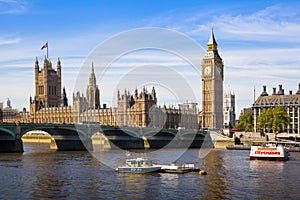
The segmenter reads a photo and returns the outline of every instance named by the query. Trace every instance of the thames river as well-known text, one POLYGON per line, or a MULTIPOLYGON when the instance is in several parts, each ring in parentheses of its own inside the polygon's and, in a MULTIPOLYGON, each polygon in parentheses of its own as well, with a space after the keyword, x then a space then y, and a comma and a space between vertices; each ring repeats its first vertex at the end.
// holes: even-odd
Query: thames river
MULTIPOLYGON (((34 144, 26 143, 24 153, 0 154, 0 199, 109 199, 300 199, 300 153, 291 153, 290 160, 285 162, 267 161, 249 161, 249 151, 237 151, 213 150, 203 159, 199 159, 198 150, 188 150, 178 162, 182 161, 196 164, 209 173, 205 176, 201 176, 194 172, 183 174, 120 174, 102 164, 92 155, 88 152, 58 152, 50 149, 48 144, 34 144)), ((176 153, 177 150, 169 150, 168 154, 176 153)))

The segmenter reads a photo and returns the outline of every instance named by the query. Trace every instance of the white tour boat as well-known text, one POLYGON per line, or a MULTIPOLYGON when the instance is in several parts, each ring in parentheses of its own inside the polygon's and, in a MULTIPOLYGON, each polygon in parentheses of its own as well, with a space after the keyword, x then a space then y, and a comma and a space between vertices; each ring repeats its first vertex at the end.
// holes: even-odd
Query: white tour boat
POLYGON ((283 145, 275 143, 269 142, 264 145, 258 146, 251 146, 250 153, 250 160, 270 160, 285 161, 289 159, 289 154, 287 150, 285 149, 283 145))

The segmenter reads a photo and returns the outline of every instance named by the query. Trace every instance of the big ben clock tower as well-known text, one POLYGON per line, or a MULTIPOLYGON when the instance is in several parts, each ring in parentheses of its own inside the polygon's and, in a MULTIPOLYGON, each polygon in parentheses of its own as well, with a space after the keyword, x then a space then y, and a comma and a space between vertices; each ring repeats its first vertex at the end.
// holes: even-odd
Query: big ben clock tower
POLYGON ((212 30, 210 38, 207 45, 207 51, 202 61, 202 127, 211 128, 223 128, 223 87, 224 67, 222 59, 218 53, 217 44, 214 35, 213 30, 212 30))

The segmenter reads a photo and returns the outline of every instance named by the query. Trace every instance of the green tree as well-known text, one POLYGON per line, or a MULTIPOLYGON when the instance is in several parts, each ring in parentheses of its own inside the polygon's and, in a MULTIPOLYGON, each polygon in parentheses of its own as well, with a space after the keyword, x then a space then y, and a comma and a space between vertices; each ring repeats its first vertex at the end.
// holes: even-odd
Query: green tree
POLYGON ((252 114, 249 112, 245 112, 244 114, 239 117, 239 121, 235 127, 238 129, 242 131, 246 131, 248 132, 253 131, 252 118, 252 114))
POLYGON ((273 119, 272 128, 274 132, 281 132, 283 131, 287 128, 290 118, 287 112, 286 108, 282 107, 284 106, 281 106, 273 108, 273 119))
POLYGON ((258 130, 262 130, 265 132, 281 132, 285 130, 286 129, 289 122, 289 116, 286 109, 284 107, 280 106, 279 107, 264 109, 262 111, 258 117, 257 120, 257 126, 258 130))
POLYGON ((272 129, 273 119, 273 109, 269 108, 270 109, 263 109, 259 116, 258 115, 257 122, 257 129, 259 130, 263 130, 263 132, 270 132, 271 127, 272 129))

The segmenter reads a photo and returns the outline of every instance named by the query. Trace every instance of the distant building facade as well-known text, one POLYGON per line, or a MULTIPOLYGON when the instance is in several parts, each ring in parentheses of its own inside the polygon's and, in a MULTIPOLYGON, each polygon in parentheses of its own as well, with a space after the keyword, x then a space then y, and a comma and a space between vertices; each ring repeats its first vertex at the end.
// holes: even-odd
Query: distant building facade
POLYGON ((252 116, 253 114, 253 108, 251 107, 246 107, 248 108, 243 108, 240 113, 240 116, 248 112, 249 114, 250 112, 252 116))
POLYGON ((226 93, 224 97, 225 102, 224 103, 224 126, 226 127, 228 126, 233 127, 235 124, 236 119, 235 108, 235 94, 230 92, 231 93, 226 93))
POLYGON ((42 69, 40 69, 38 59, 35 62, 35 93, 34 98, 30 97, 30 113, 25 110, 21 112, 14 111, 9 114, 6 113, 6 118, 2 117, 2 121, 7 122, 20 122, 43 123, 68 124, 87 122, 97 122, 103 125, 120 126, 152 127, 165 128, 174 128, 183 127, 189 129, 198 129, 198 109, 196 103, 187 102, 177 106, 179 107, 169 106, 158 106, 155 88, 149 93, 145 87, 141 92, 136 89, 132 95, 127 89, 122 94, 118 90, 117 101, 117 107, 109 108, 104 103, 102 108, 100 105, 100 90, 96 82, 96 78, 93 63, 85 95, 79 92, 73 93, 73 106, 68 105, 68 99, 65 89, 61 87, 61 62, 58 58, 56 71, 52 66, 51 61, 45 57, 42 69))
POLYGON ((26 112, 26 109, 23 109, 21 112, 16 109, 13 109, 11 102, 9 98, 7 98, 3 104, 1 101, 0 106, 0 122, 17 122, 15 121, 22 122, 27 122, 30 120, 30 116, 28 112, 26 112))
MULTIPOLYGON (((197 104, 193 103, 188 103, 180 104, 178 108, 163 106, 162 107, 157 105, 157 98, 155 88, 153 87, 151 93, 145 88, 139 92, 136 88, 132 95, 126 88, 122 94, 119 90, 117 96, 117 107, 108 109, 104 103, 102 108, 96 104, 89 104, 88 100, 84 95, 80 95, 80 91, 73 95, 73 109, 74 123, 80 123, 86 121, 93 121, 105 125, 119 126, 140 127, 170 128, 177 128, 181 126, 191 129, 195 129, 198 128, 198 113, 197 104)), ((94 70, 92 66, 92 69, 90 77, 94 77, 94 70)), ((88 89, 94 83, 90 81, 87 87, 88 89)), ((97 103, 99 98, 96 94, 93 98, 97 99, 97 103)), ((95 90, 99 90, 98 85, 95 90)))
POLYGON ((254 131, 260 131, 258 130, 257 129, 257 117, 259 116, 263 109, 268 108, 272 108, 276 107, 281 106, 285 107, 290 118, 290 122, 287 127, 287 132, 292 133, 300 133, 300 125, 299 121, 300 117, 300 84, 298 84, 298 88, 297 92, 293 94, 290 90, 288 94, 285 94, 284 90, 281 85, 279 85, 279 89, 277 93, 276 88, 273 88, 273 93, 269 96, 267 92, 266 86, 263 86, 263 90, 259 97, 258 97, 254 103, 252 108, 253 112, 254 127, 254 131))

